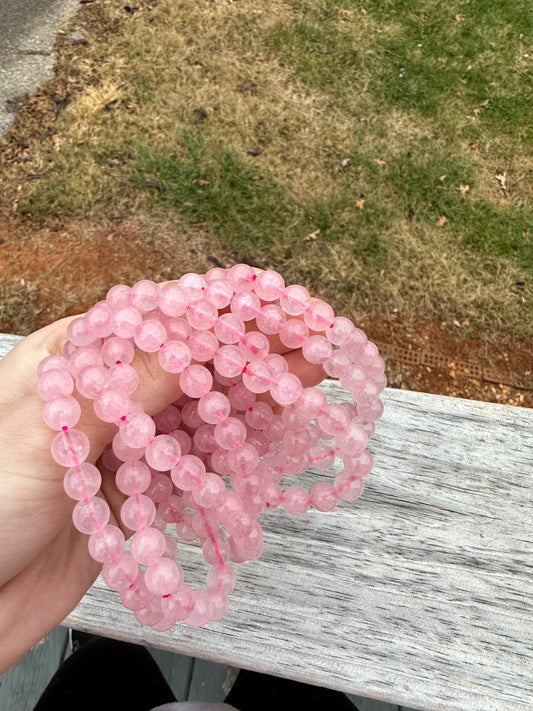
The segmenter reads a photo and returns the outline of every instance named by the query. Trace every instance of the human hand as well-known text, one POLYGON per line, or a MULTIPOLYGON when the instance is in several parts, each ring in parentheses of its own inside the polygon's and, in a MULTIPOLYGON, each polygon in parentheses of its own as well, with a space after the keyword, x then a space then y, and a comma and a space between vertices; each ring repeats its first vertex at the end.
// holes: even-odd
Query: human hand
MULTIPOLYGON (((87 536, 74 529, 71 518, 74 503, 65 493, 63 487, 64 468, 55 463, 50 454, 50 447, 54 434, 42 421, 41 412, 43 403, 37 392, 37 366, 46 355, 60 354, 67 337, 68 318, 58 321, 29 336, 17 345, 0 363, 0 539, 2 546, 0 563, 0 674, 27 650, 68 615, 97 577, 101 567, 88 553, 87 536)), ((101 493, 111 508, 110 524, 121 525, 119 511, 125 496, 115 487, 114 476, 102 467, 99 457, 118 429, 114 425, 101 422, 94 414, 91 401, 78 397, 83 410, 78 428, 89 436, 91 450, 87 461, 97 464, 102 473, 101 493)), ((133 364, 139 376, 139 387, 136 393, 148 414, 155 415, 180 397, 178 377, 161 370, 155 354, 137 352, 133 364)), ((274 335, 271 340, 271 352, 278 352, 286 358, 290 371, 296 374, 306 387, 322 381, 324 373, 321 367, 309 365, 298 350, 286 349, 274 335)), ((255 322, 247 322, 248 330, 254 330, 255 322)))

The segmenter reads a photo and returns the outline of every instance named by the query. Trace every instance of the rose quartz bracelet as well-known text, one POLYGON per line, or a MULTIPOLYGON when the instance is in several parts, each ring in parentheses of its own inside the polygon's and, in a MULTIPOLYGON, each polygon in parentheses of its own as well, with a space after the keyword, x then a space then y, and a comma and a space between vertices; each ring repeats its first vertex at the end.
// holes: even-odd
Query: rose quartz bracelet
POLYGON ((112 287, 104 300, 70 323, 63 356, 47 356, 38 367, 38 392, 44 401, 43 420, 56 433, 51 448, 53 460, 67 469, 64 479, 65 492, 77 502, 73 510, 73 525, 88 537, 89 554, 102 565, 102 577, 141 624, 163 632, 180 620, 193 627, 223 618, 228 608, 228 598, 236 583, 232 563, 254 560, 262 554, 263 536, 258 514, 281 505, 288 514, 302 515, 312 506, 321 511, 330 511, 342 500, 356 500, 363 492, 363 479, 374 463, 366 445, 383 410, 379 397, 386 384, 383 361, 375 345, 348 318, 336 317, 329 304, 312 298, 302 285, 285 286, 282 276, 274 271, 256 272, 244 264, 226 270, 215 268, 203 276, 191 273, 161 287, 149 280, 112 287), (88 462, 89 438, 75 427, 81 415, 80 403, 77 396, 91 400, 97 418, 118 427, 117 433, 102 455, 102 464, 116 475, 116 486, 126 497, 120 511, 122 525, 135 532, 127 544, 121 528, 109 523, 110 509, 100 492, 101 474, 96 466, 88 462), (157 355, 161 368, 177 376, 183 396, 152 419, 135 396, 139 378, 132 364, 136 349, 157 355), (319 365, 353 395, 353 403, 329 404, 318 387, 303 387, 298 377, 288 371, 287 359, 270 351, 269 336, 277 334, 286 350, 299 349, 310 364, 319 365), (177 541, 198 542, 209 569, 206 587, 197 591, 184 582, 183 568, 177 563, 177 541), (311 469, 327 472, 338 457, 343 465, 337 476, 315 483, 310 492, 298 485, 280 486, 284 477, 311 469), (260 398, 266 392, 279 407, 274 409, 260 398))

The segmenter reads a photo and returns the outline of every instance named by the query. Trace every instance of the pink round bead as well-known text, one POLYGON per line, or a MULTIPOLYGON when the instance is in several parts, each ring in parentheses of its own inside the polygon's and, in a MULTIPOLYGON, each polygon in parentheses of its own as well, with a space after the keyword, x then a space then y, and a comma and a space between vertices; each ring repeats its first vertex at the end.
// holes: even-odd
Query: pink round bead
POLYGON ((144 312, 150 311, 156 308, 158 305, 160 290, 157 284, 150 280, 140 280, 132 286, 129 296, 131 304, 137 309, 144 312))
POLYGON ((309 388, 304 388, 298 400, 294 405, 294 411, 303 418, 309 420, 316 419, 322 410, 327 404, 327 399, 325 394, 316 387, 307 387, 309 388))
POLYGON ((62 466, 67 467, 73 467, 84 461, 88 456, 90 449, 90 443, 88 438, 83 432, 73 429, 59 432, 52 441, 51 450, 52 456, 55 461, 62 466))
POLYGON ((94 399, 101 394, 106 384, 106 372, 103 367, 95 366, 87 366, 81 370, 76 380, 76 386, 80 395, 88 399, 94 399))
POLYGON ((167 319, 164 323, 169 341, 185 341, 192 333, 193 329, 186 319, 179 317, 167 319))
POLYGON ((129 552, 124 551, 118 558, 110 562, 104 563, 102 570, 102 576, 107 585, 112 589, 120 591, 130 588, 135 582, 139 574, 138 565, 129 552))
POLYGON ((159 321, 154 319, 150 319, 142 322, 139 328, 134 335, 135 345, 141 350, 145 352, 157 352, 167 340, 167 332, 165 326, 159 321))
POLYGON ((104 422, 115 423, 119 422, 122 418, 127 416, 130 406, 130 399, 127 394, 115 389, 106 389, 94 399, 93 405, 94 411, 98 418, 104 422))
POLYGON ((172 317, 179 317, 186 313, 187 308, 189 304, 189 296, 183 287, 174 282, 162 286, 159 295, 159 307, 163 314, 172 317))
POLYGON ((132 556, 136 562, 142 565, 153 565, 162 557, 166 549, 166 536, 156 528, 150 527, 138 531, 132 536, 130 550, 132 556))
POLYGON ((343 388, 344 388, 352 393, 360 392, 365 386, 368 380, 366 373, 359 367, 355 365, 347 368, 340 376, 340 382, 343 388))
POLYGON ((137 494, 142 494, 149 487, 151 480, 151 473, 147 465, 140 461, 126 461, 118 468, 115 479, 117 487, 120 491, 129 496, 137 494))
POLYGON ((359 423, 352 421, 344 431, 338 433, 335 438, 336 445, 339 446, 343 454, 347 454, 356 455, 361 453, 366 446, 368 440, 368 436, 363 427, 359 423))
POLYGON ((214 425, 225 420, 229 416, 231 409, 231 403, 227 396, 220 392, 216 391, 211 391, 199 398, 198 405, 198 413, 204 422, 214 425))
POLYGON ((153 594, 147 589, 144 583, 144 573, 139 573, 134 583, 130 586, 120 591, 120 599, 123 605, 128 609, 133 611, 140 610, 147 607, 152 602, 154 598, 153 594))
POLYGON ((234 590, 236 582, 236 575, 233 568, 226 564, 217 564, 211 567, 207 575, 207 584, 209 588, 221 590, 227 595, 231 593, 234 590))
POLYGON ((311 299, 309 293, 305 287, 298 285, 289 285, 280 296, 280 304, 282 308, 288 315, 295 316, 305 313, 310 305, 311 299))
POLYGON ((98 562, 105 563, 111 562, 119 558, 123 550, 125 542, 125 538, 123 532, 115 525, 108 524, 99 530, 90 535, 88 544, 89 552, 92 558, 98 562))
POLYGON ((362 478, 343 470, 336 475, 334 487, 338 497, 344 500, 349 501, 355 500, 363 494, 364 484, 362 478))
POLYGON ((96 348, 89 346, 90 347, 78 348, 73 352, 69 359, 68 365, 70 373, 73 377, 77 377, 82 370, 88 366, 95 366, 99 367, 103 365, 103 361, 101 353, 96 348))
POLYGON ((231 378, 239 376, 243 371, 243 369, 246 365, 246 357, 238 347, 233 345, 224 345, 217 352, 213 359, 213 364, 217 372, 222 376, 231 378))
POLYGON ((141 327, 143 321, 140 313, 134 308, 129 306, 112 313, 111 321, 114 333, 119 337, 127 339, 133 337, 138 329, 141 327))
POLYGON ((135 352, 133 344, 128 340, 114 336, 107 339, 102 346, 101 355, 105 364, 109 366, 122 363, 130 364, 133 360, 135 352))
POLYGON ((311 335, 305 342, 302 347, 302 354, 307 361, 312 364, 323 364, 329 359, 332 353, 332 347, 330 342, 325 337, 318 335, 311 335))
POLYGON ((168 434, 179 427, 181 423, 181 414, 177 407, 171 405, 153 417, 158 432, 168 434))
POLYGON ((257 295, 249 291, 239 293, 234 296, 231 302, 230 307, 231 312, 244 321, 249 321, 255 318, 260 312, 261 303, 257 295))
POLYGON ((94 496, 86 500, 78 501, 73 510, 72 517, 74 526, 81 532, 87 534, 92 534, 103 528, 109 522, 110 512, 109 506, 105 500, 97 496, 94 496))
POLYGON ((193 489, 193 495, 194 499, 198 505, 204 508, 211 508, 219 506, 224 499, 225 485, 223 479, 218 475, 214 473, 207 473, 200 487, 193 489))
POLYGON ((245 326, 243 320, 239 318, 233 313, 227 313, 221 315, 217 320, 214 326, 214 332, 219 341, 224 344, 234 344, 241 340, 245 333, 245 326))
POLYGON ((330 357, 324 362, 323 366, 325 371, 330 377, 339 378, 346 373, 347 373, 352 366, 352 364, 348 356, 340 350, 335 350, 330 357))
POLYGON ((257 450, 250 442, 245 442, 241 447, 229 451, 228 454, 227 460, 232 472, 241 475, 248 475, 255 469, 259 461, 259 455, 257 450))
POLYGON ((171 471, 171 478, 176 487, 183 490, 188 491, 192 490, 196 486, 200 486, 205 477, 206 471, 205 466, 199 458, 193 455, 183 455, 178 463, 171 471))
POLYGON ((170 594, 177 590, 183 579, 183 572, 182 568, 169 558, 163 557, 156 562, 148 566, 145 572, 144 580, 147 588, 155 595, 161 596, 170 594))
POLYGON ((69 468, 65 474, 63 481, 64 489, 69 497, 76 500, 87 500, 94 496, 99 491, 102 479, 99 471, 96 466, 87 462, 82 462, 79 465, 69 468))
POLYGON ((173 437, 163 434, 156 436, 150 444, 146 447, 145 454, 146 461, 152 469, 159 471, 167 471, 177 464, 181 455, 181 449, 179 443, 173 437))
POLYGON ((343 431, 348 427, 351 418, 346 408, 339 404, 332 403, 327 405, 317 418, 317 423, 322 431, 326 434, 333 436, 338 433, 343 431))
POLYGON ((129 447, 134 448, 140 448, 148 446, 155 437, 155 424, 150 416, 144 413, 139 413, 130 418, 126 419, 120 426, 120 433, 122 441, 129 447))
POLYGON ((185 620, 185 622, 188 626, 195 627, 201 627, 211 620, 212 606, 209 594, 206 590, 196 591, 194 598, 194 607, 185 620))
POLYGON ((200 398, 211 390, 213 383, 213 377, 210 372, 205 366, 199 365, 191 365, 180 374, 179 382, 182 392, 192 398, 200 398))
POLYGON ((252 267, 244 264, 238 264, 229 269, 226 274, 226 279, 236 293, 244 291, 249 291, 253 289, 255 285, 256 277, 255 273, 252 267))
POLYGON ((270 346, 268 339, 265 335, 257 331, 249 331, 239 343, 238 347, 245 359, 249 362, 255 360, 262 360, 268 355, 270 346))
POLYGON ((347 344, 354 338, 356 329, 351 321, 344 317, 340 316, 333 319, 331 328, 326 329, 325 335, 331 343, 338 346, 342 346, 347 344))
POLYGON ((196 361, 203 362, 209 361, 216 355, 219 343, 214 333, 208 330, 198 330, 191 333, 187 340, 188 345, 191 351, 192 358, 196 361))
POLYGON ((78 401, 72 396, 57 396, 45 402, 42 409, 42 416, 46 425, 55 430, 59 430, 74 427, 80 419, 81 413, 81 407, 78 401))
POLYGON ((106 338, 112 333, 113 329, 111 321, 112 313, 108 304, 104 301, 96 304, 85 314, 85 324, 88 332, 93 334, 97 338, 106 338))
POLYGON ((270 270, 266 270, 258 273, 254 288, 261 301, 274 301, 280 297, 284 290, 285 286, 283 278, 279 273, 270 270))
POLYGON ((256 324, 260 331, 267 335, 273 335, 280 332, 286 320, 285 312, 278 306, 274 304, 267 304, 261 308, 259 313, 256 317, 256 324))
POLYGON ((150 526, 155 518, 155 506, 153 501, 148 497, 143 494, 137 494, 127 498, 122 505, 120 510, 122 522, 130 529, 134 531, 150 526))
POLYGON ((207 283, 203 276, 193 273, 189 273, 182 275, 178 281, 178 284, 183 287, 188 295, 191 302, 205 298, 208 292, 207 283))
POLYGON ((304 314, 304 320, 309 329, 315 331, 324 331, 332 326, 334 317, 334 312, 331 306, 325 302, 320 300, 312 300, 307 311, 304 314))
POLYGON ((266 403, 259 401, 248 407, 245 413, 245 421, 248 426, 254 429, 261 430, 268 426, 273 420, 274 414, 271 406, 266 403))
POLYGON ((295 349, 302 348, 309 336, 309 330, 305 323, 299 319, 287 319, 279 333, 280 339, 283 345, 290 349, 295 349))
MULTIPOLYGON (((359 356, 365 348, 368 342, 368 339, 366 335, 362 330, 355 328, 349 340, 347 341, 340 347, 342 352, 346 354, 353 362, 356 362, 359 356)), ((329 336, 329 333, 325 334, 329 336)))
POLYGON ((328 482, 319 482, 314 485, 310 493, 311 501, 312 505, 318 510, 324 512, 331 511, 338 505, 339 497, 333 485, 328 482))
POLYGON ((130 305, 130 299, 131 287, 124 285, 116 285, 110 288, 106 296, 106 302, 111 309, 116 310, 130 305))
POLYGON ((244 424, 240 419, 233 417, 229 417, 225 420, 215 425, 214 435, 216 441, 219 446, 226 450, 231 450, 241 448, 245 441, 247 434, 246 428, 244 424))
POLYGON ((266 392, 271 386, 276 384, 272 376, 272 372, 269 366, 264 361, 258 360, 250 363, 243 372, 242 377, 242 381, 247 388, 252 392, 257 394, 266 392))
POLYGON ((181 373, 190 365, 192 356, 190 349, 185 343, 178 341, 169 341, 158 351, 158 360, 160 365, 166 372, 173 373, 181 373))
POLYGON ((200 299, 190 304, 186 313, 186 317, 191 326, 195 329, 209 329, 214 325, 218 318, 218 310, 212 302, 206 299, 200 299))
POLYGON ((302 487, 294 484, 286 489, 283 495, 282 505, 286 512, 292 515, 298 516, 307 512, 310 504, 310 498, 308 492, 302 487))
POLYGON ((42 373, 38 380, 37 389, 40 396, 43 400, 48 400, 58 396, 67 396, 71 395, 74 389, 74 382, 72 377, 66 369, 50 369, 42 373))
POLYGON ((244 410, 253 405, 256 399, 256 395, 246 388, 246 387, 242 382, 238 382, 229 388, 227 395, 229 401, 232 407, 233 407, 237 410, 244 410))
POLYGON ((209 298, 218 310, 224 309, 229 305, 233 296, 233 290, 230 284, 224 279, 219 279, 217 280, 209 281, 209 298))
POLYGON ((131 365, 125 364, 113 365, 107 372, 105 380, 105 387, 115 390, 119 390, 129 395, 133 394, 137 390, 139 382, 139 378, 136 370, 131 365))
POLYGON ((67 327, 67 337, 72 344, 80 347, 87 346, 95 341, 97 337, 93 332, 88 330, 84 317, 78 317, 69 323, 67 327))
POLYGON ((298 377, 291 373, 285 373, 278 378, 277 383, 271 386, 270 393, 273 399, 279 404, 283 406, 287 406, 297 401, 301 395, 303 390, 303 387, 298 377))
POLYGON ((38 366, 37 371, 37 375, 40 379, 42 375, 49 370, 54 370, 69 371, 69 365, 68 361, 65 357, 56 355, 47 356, 42 359, 38 366))

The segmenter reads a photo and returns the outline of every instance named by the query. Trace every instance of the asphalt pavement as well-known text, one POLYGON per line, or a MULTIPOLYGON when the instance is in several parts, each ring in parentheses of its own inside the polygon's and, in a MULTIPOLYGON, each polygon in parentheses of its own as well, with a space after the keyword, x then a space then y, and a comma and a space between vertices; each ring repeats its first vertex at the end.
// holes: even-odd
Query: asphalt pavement
POLYGON ((52 77, 55 59, 52 50, 54 40, 58 30, 80 7, 80 0, 0 0, 0 136, 6 131, 20 107, 24 96, 33 91, 46 80, 52 77))

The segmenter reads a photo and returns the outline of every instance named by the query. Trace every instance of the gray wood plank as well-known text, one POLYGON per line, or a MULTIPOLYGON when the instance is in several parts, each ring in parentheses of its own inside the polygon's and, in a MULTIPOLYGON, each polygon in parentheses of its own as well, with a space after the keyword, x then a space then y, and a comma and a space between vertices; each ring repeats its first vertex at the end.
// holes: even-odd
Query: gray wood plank
POLYGON ((148 651, 152 654, 160 669, 178 701, 182 701, 187 700, 192 674, 194 660, 188 656, 177 654, 161 649, 154 647, 148 647, 148 651))
POLYGON ((202 659, 195 659, 194 661, 190 687, 187 699, 191 701, 218 702, 223 702, 229 692, 234 681, 238 673, 238 669, 230 666, 202 659))
MULTIPOLYGON (((140 627, 99 579, 66 621, 69 625, 238 667, 254 669, 390 703, 431 711, 438 709, 493 711, 532 708, 533 628, 532 529, 530 511, 533 412, 525 409, 396 390, 384 391, 385 412, 371 446, 376 463, 360 501, 342 504, 328 515, 313 511, 296 519, 279 510, 263 515, 265 550, 261 560, 236 566, 238 582, 225 620, 198 630, 179 626, 164 634, 140 627)), ((193 573, 191 583, 200 584, 197 548, 183 545, 181 562, 193 573)), ((347 396, 337 384, 327 380, 323 386, 331 400, 341 401, 347 396)))
POLYGON ((68 630, 63 627, 57 627, 29 651, 12 667, 0 677, 0 710, 5 711, 32 711, 35 705, 62 661, 68 638, 68 630))

